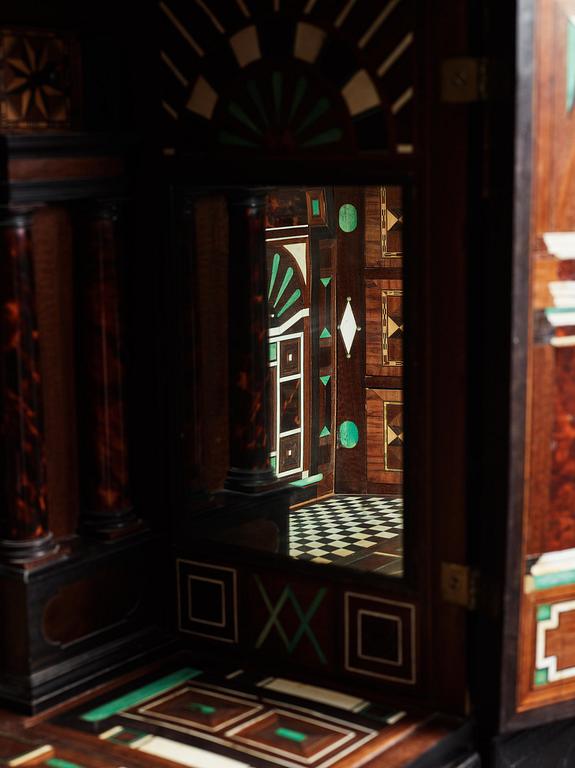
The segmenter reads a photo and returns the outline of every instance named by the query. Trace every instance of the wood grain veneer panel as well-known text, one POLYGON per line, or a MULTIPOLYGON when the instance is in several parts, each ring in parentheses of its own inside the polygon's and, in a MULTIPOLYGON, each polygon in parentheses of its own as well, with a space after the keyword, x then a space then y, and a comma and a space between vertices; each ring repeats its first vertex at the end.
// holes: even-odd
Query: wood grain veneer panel
POLYGON ((366 322, 366 376, 402 376, 403 366, 403 280, 381 280, 365 279, 366 322))

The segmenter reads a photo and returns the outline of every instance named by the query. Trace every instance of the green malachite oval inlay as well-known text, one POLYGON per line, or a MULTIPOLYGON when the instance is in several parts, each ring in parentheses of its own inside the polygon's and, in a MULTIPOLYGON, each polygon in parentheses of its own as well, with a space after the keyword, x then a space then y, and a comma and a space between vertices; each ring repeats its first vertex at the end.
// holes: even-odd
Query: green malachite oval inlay
POLYGON ((275 732, 277 736, 297 743, 301 743, 307 739, 307 735, 303 733, 291 729, 279 727, 281 728, 277 728, 275 732))
POLYGON ((348 203, 341 206, 339 212, 339 225, 342 230, 347 233, 353 232, 357 227, 358 219, 357 210, 354 205, 348 203))
POLYGON ((359 434, 357 426, 353 421, 345 421, 340 424, 339 431, 340 442, 342 446, 349 449, 353 448, 358 444, 359 438, 359 434))

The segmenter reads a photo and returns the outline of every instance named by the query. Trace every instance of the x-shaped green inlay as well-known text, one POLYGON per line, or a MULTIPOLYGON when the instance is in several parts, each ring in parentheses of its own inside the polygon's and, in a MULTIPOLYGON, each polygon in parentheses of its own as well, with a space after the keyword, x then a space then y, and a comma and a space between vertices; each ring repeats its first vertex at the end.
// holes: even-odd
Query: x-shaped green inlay
POLYGON ((274 626, 275 627, 289 653, 293 652, 305 634, 309 638, 322 664, 327 664, 326 659, 310 625, 311 620, 317 611, 327 591, 327 588, 320 588, 305 614, 300 604, 289 585, 284 588, 275 606, 273 606, 264 586, 258 576, 253 576, 270 615, 256 642, 256 648, 260 648, 263 644, 274 626), (300 625, 290 641, 279 618, 284 606, 289 599, 300 621, 300 625))

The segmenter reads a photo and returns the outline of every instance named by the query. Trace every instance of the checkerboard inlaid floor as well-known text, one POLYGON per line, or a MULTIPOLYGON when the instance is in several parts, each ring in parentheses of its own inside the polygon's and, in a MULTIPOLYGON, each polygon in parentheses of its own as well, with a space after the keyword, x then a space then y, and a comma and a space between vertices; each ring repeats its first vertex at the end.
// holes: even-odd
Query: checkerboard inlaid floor
POLYGON ((298 559, 322 563, 332 563, 340 565, 352 565, 370 570, 381 570, 372 555, 386 556, 386 563, 391 558, 401 559, 401 552, 403 524, 403 498, 361 495, 352 496, 337 495, 290 511, 290 555, 298 559), (371 565, 367 565, 368 554, 371 565))

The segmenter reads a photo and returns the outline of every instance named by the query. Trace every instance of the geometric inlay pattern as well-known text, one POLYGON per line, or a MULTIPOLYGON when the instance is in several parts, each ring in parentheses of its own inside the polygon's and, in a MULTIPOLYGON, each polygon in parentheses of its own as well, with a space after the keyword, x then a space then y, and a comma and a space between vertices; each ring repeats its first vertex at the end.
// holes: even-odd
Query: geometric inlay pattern
POLYGON ((238 639, 237 594, 237 571, 231 568, 178 559, 177 565, 178 609, 178 624, 180 631, 199 636, 230 643, 236 643, 238 639))
POLYGON ((403 291, 399 290, 381 290, 381 297, 382 325, 382 365, 389 366, 403 366, 403 334, 404 330, 403 319, 403 303, 402 299, 403 291))
POLYGON ((362 329, 357 325, 351 302, 351 298, 347 296, 347 304, 340 323, 339 328, 346 351, 347 358, 351 357, 351 351, 354 341, 356 333, 362 329))
POLYGON ((575 599, 546 605, 538 605, 537 610, 535 664, 535 685, 550 683, 575 677, 575 654, 571 651, 573 632, 575 628, 575 599), (568 637, 570 642, 565 642, 568 637))
POLYGON ((345 564, 342 558, 352 561, 371 548, 381 548, 387 541, 401 539, 403 530, 403 501, 401 497, 389 498, 378 496, 350 496, 338 495, 290 512, 289 540, 290 544, 290 556, 303 560, 320 563, 332 563, 345 564))
POLYGON ((70 68, 71 46, 67 38, 48 33, 27 31, 23 32, 12 30, 0 34, 0 128, 64 128, 70 126, 70 68))
POLYGON ((403 421, 403 404, 400 402, 392 402, 384 401, 384 444, 385 470, 390 471, 401 471, 403 467, 403 446, 404 442, 403 421))
POLYGON ((413 685, 416 681, 416 610, 413 604, 346 591, 344 598, 345 670, 371 677, 413 685))
POLYGON ((264 585, 259 577, 255 574, 254 579, 259 592, 268 612, 268 618, 255 643, 255 648, 261 648, 273 629, 278 634, 290 655, 297 648, 304 636, 308 638, 322 664, 326 664, 327 660, 313 630, 311 623, 327 592, 326 588, 318 589, 307 609, 303 609, 298 598, 294 593, 290 585, 286 585, 274 606, 264 585), (300 624, 290 637, 282 623, 282 612, 286 606, 291 604, 300 624))

